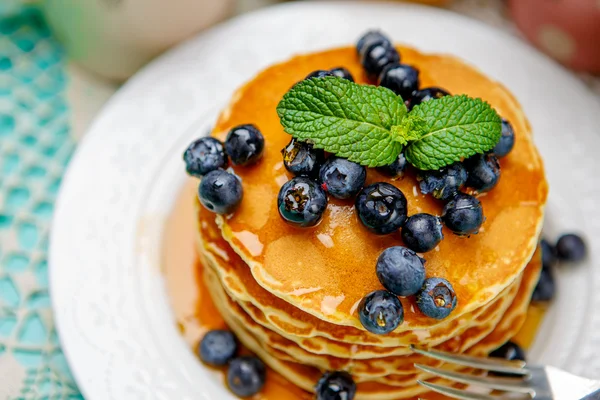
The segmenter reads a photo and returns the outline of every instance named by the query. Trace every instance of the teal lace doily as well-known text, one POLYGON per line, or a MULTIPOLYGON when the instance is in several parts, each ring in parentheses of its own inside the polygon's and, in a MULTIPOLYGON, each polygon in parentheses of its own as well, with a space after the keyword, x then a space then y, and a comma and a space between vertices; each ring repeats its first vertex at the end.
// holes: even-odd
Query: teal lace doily
POLYGON ((54 41, 39 12, 34 9, 25 9, 15 16, 0 18, 0 399, 52 399, 82 399, 70 373, 58 342, 50 306, 47 272, 48 233, 55 200, 62 176, 75 144, 70 135, 68 111, 65 95, 66 80, 64 55, 59 45, 54 41))

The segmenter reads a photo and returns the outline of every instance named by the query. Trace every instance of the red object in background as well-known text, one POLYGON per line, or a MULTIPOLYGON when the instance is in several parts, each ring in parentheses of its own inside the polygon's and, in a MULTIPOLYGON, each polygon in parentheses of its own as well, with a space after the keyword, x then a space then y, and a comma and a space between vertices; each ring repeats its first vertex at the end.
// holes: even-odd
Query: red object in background
POLYGON ((577 70, 600 74, 600 0, 510 0, 510 8, 512 16, 520 30, 539 48, 566 65, 577 70))

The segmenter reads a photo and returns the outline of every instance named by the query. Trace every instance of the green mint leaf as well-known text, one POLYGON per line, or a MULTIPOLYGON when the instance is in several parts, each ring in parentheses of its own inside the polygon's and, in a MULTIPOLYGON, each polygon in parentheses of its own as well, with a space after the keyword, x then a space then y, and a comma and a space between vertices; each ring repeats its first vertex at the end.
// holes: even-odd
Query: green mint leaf
POLYGON ((367 85, 359 85, 344 79, 335 77, 306 79, 294 85, 277 106, 277 112, 285 131, 297 139, 310 141, 316 147, 358 163, 370 167, 382 166, 392 163, 402 150, 402 143, 406 143, 406 139, 401 136, 399 131, 392 132, 390 128, 400 125, 408 111, 402 99, 389 89, 367 85))
POLYGON ((417 168, 424 170, 436 170, 473 155, 491 150, 499 141, 501 134, 501 119, 493 108, 483 100, 470 98, 464 95, 458 96, 448 96, 422 103, 411 110, 407 119, 420 119, 424 122, 420 129, 421 137, 409 144, 405 150, 405 155, 408 161, 417 168))

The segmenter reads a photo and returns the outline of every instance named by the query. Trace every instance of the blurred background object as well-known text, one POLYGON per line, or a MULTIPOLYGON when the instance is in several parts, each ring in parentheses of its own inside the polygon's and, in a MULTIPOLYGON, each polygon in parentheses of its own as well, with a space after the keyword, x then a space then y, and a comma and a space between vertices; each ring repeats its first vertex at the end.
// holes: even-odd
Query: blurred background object
POLYGON ((577 70, 600 74, 600 0, 510 0, 510 14, 518 27, 528 39, 543 51, 567 66, 577 70))
POLYGON ((83 65, 90 70, 111 79, 124 80, 134 73, 152 58, 204 28, 208 27, 223 19, 233 11, 233 0, 159 0, 42 0, 41 4, 48 22, 55 35, 64 45, 71 59, 83 65))

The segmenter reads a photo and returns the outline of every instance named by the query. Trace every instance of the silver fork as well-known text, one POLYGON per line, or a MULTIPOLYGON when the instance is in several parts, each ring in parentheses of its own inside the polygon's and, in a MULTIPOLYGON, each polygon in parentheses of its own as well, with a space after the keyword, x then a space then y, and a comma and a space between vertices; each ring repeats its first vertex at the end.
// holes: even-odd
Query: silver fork
POLYGON ((418 380, 419 384, 431 390, 453 398, 468 400, 498 400, 502 399, 519 400, 600 400, 600 381, 594 381, 575 376, 553 367, 545 366, 533 366, 521 361, 510 361, 493 358, 474 357, 465 355, 460 355, 434 350, 426 350, 411 346, 413 352, 448 363, 477 369, 489 372, 494 372, 514 374, 514 377, 503 377, 468 374, 441 369, 415 363, 415 367, 429 374, 452 381, 469 385, 467 389, 460 389, 418 380), (502 394, 489 394, 492 390, 501 391, 502 394))

